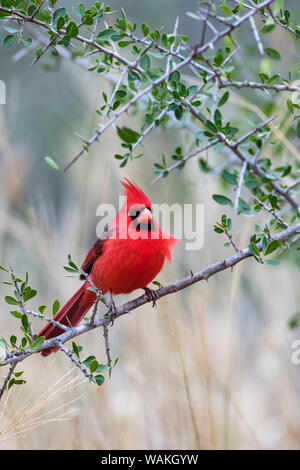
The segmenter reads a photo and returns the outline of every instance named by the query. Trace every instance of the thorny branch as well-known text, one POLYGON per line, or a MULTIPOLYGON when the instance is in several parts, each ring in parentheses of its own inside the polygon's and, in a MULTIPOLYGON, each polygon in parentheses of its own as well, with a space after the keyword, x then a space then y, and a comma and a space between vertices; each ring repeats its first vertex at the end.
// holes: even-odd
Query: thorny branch
MULTIPOLYGON (((175 293, 203 280, 207 280, 216 274, 234 266, 240 262, 252 256, 249 247, 243 250, 239 250, 233 255, 210 265, 197 273, 193 273, 187 277, 177 281, 172 284, 161 287, 155 291, 157 295, 157 300, 168 295, 175 293)), ((57 337, 47 340, 43 343, 42 347, 34 351, 30 350, 24 351, 20 351, 16 350, 8 353, 1 363, 1 367, 7 364, 14 364, 23 361, 28 357, 45 349, 57 346, 61 347, 65 342, 97 328, 110 325, 111 319, 106 314, 96 319, 93 323, 90 321, 76 327, 71 328, 57 337)), ((145 294, 116 308, 114 320, 133 311, 152 300, 145 294)), ((292 238, 300 232, 300 223, 289 227, 278 234, 273 236, 271 240, 277 240, 280 242, 284 242, 292 238)), ((262 249, 261 244, 256 245, 261 252, 262 249)))

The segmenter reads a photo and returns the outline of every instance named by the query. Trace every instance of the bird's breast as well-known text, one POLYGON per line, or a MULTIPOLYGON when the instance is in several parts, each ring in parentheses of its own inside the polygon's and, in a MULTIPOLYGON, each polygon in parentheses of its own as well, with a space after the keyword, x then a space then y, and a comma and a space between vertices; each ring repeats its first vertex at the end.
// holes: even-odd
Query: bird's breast
POLYGON ((146 287, 156 276, 161 270, 165 260, 165 254, 162 248, 162 240, 139 239, 135 240, 110 239, 105 242, 104 252, 95 263, 91 275, 93 281, 98 288, 104 293, 110 291, 114 294, 124 294, 129 293, 136 289, 146 287))

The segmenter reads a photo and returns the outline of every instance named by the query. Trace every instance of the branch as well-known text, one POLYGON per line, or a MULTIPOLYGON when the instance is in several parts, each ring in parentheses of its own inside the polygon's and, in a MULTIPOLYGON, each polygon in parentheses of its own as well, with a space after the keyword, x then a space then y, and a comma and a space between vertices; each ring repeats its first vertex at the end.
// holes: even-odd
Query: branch
MULTIPOLYGON (((234 266, 240 262, 254 255, 246 248, 229 257, 212 264, 195 274, 193 273, 187 277, 169 285, 161 287, 155 291, 157 300, 167 295, 173 294, 203 280, 207 280, 211 277, 218 273, 234 266)), ((45 341, 40 349, 34 351, 28 350, 24 351, 13 351, 7 355, 2 362, 1 366, 8 364, 14 364, 23 361, 28 357, 42 350, 57 346, 67 341, 94 329, 108 325, 112 320, 105 315, 95 320, 94 323, 88 322, 76 327, 71 328, 57 337, 45 341)), ((114 320, 130 312, 151 301, 148 295, 145 294, 116 308, 114 320)), ((300 222, 273 236, 270 240, 277 240, 280 242, 284 242, 300 232, 300 222)), ((262 246, 260 242, 257 246, 261 252, 262 246)))
POLYGON ((68 349, 56 338, 55 337, 56 341, 55 344, 61 351, 65 353, 70 360, 74 363, 89 380, 94 381, 93 376, 83 365, 80 361, 76 359, 69 349, 68 349))
MULTIPOLYGON (((272 18, 276 24, 287 30, 291 33, 296 36, 297 40, 299 37, 299 35, 294 29, 287 25, 282 24, 279 20, 278 18, 274 17, 274 15, 268 15, 267 13, 260 11, 260 13, 263 17, 268 18, 272 18)), ((248 4, 244 3, 243 6, 248 9, 254 9, 255 7, 248 4)), ((241 5, 241 4, 240 0, 229 0, 236 4, 241 5)))
POLYGON ((0 399, 1 399, 5 391, 13 373, 14 373, 14 370, 17 364, 18 363, 12 363, 7 374, 4 379, 4 382, 1 388, 0 389, 0 399))
POLYGON ((226 80, 223 79, 220 88, 230 87, 234 87, 239 89, 244 88, 258 89, 265 90, 272 90, 276 92, 288 91, 291 92, 300 92, 300 87, 295 85, 285 84, 267 84, 255 82, 247 80, 242 82, 226 80))

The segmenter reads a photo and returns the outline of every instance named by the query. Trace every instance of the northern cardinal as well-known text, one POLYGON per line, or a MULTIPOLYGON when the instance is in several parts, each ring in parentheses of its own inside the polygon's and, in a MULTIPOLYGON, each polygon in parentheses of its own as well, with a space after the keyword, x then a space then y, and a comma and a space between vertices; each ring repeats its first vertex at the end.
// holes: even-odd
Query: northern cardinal
MULTIPOLYGON (((126 202, 114 220, 104 231, 104 235, 99 238, 87 255, 82 265, 82 269, 93 283, 104 294, 110 292, 111 309, 114 313, 115 305, 112 296, 118 294, 127 294, 137 289, 142 288, 151 300, 155 301, 155 292, 147 287, 162 269, 166 258, 171 262, 171 250, 178 241, 173 237, 162 232, 157 223, 152 218, 152 202, 137 185, 126 179, 122 182, 126 202)), ((96 293, 89 289, 90 283, 86 280, 82 286, 64 306, 54 315, 54 320, 68 326, 77 326, 96 300, 96 293)), ((39 332, 38 336, 43 336, 47 339, 55 337, 63 333, 62 329, 50 322, 39 332)), ((58 347, 53 347, 40 352, 44 357, 58 350, 58 347)), ((82 274, 81 279, 86 278, 82 274)))

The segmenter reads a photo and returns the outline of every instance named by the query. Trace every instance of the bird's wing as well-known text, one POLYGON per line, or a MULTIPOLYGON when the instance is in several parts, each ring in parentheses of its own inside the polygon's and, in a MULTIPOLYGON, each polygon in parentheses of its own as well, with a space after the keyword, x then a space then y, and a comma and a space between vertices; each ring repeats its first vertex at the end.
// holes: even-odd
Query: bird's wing
MULTIPOLYGON (((106 240, 109 238, 111 230, 107 226, 101 236, 95 243, 88 253, 81 267, 81 268, 85 273, 90 274, 90 273, 95 262, 103 253, 106 240)), ((85 275, 81 275, 79 279, 84 280, 85 279, 85 275)))

